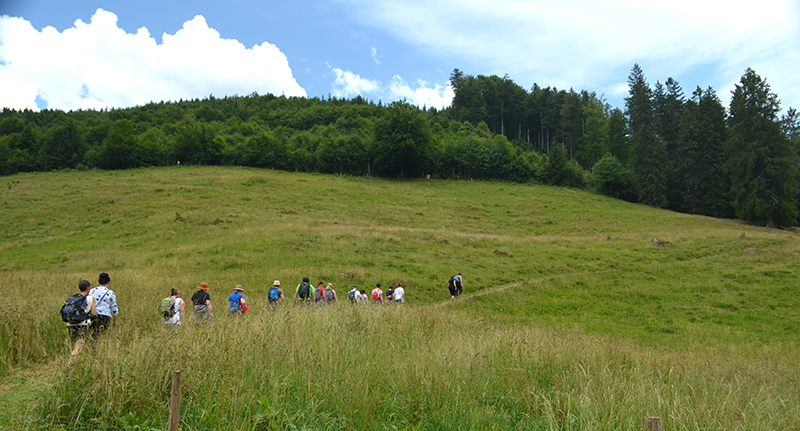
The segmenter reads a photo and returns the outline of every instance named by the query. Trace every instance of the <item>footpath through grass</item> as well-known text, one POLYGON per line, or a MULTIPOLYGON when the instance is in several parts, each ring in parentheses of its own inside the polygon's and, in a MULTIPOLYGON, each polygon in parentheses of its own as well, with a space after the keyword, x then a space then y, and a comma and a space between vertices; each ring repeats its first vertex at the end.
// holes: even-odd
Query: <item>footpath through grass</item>
MULTIPOLYGON (((185 399, 184 429, 399 428, 417 429, 515 427, 522 429, 641 429, 647 415, 661 415, 671 429, 771 429, 800 427, 796 334, 800 328, 796 284, 800 249, 797 234, 653 209, 564 188, 486 182, 404 181, 298 174, 239 168, 185 167, 112 172, 52 173, 6 177, 0 181, 0 335, 2 384, 7 410, 37 419, 109 426, 164 426, 171 370, 183 369, 189 394, 185 399), (121 306, 120 326, 69 368, 65 364, 70 347, 57 310, 83 277, 94 282, 101 271, 109 272, 121 306), (341 298, 354 283, 368 290, 376 283, 405 285, 409 304, 403 309, 282 310, 268 314, 264 308, 268 286, 279 278, 288 292, 304 277, 333 283, 341 298), (156 308, 171 287, 179 287, 187 299, 201 280, 210 284, 213 303, 221 310, 234 285, 242 284, 254 315, 240 323, 223 318, 205 328, 186 327, 168 335, 159 325, 156 308), (457 271, 465 276, 465 297, 450 302, 446 280, 457 271), (654 237, 670 243, 671 247, 653 248, 654 237)), ((0 416, 0 425, 20 422, 0 416)))

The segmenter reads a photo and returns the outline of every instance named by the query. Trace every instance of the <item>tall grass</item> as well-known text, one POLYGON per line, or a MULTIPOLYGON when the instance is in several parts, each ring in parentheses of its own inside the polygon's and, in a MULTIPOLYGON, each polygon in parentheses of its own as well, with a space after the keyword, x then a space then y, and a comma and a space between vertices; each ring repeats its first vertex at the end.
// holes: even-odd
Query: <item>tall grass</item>
POLYGON ((800 328, 795 280, 800 264, 798 235, 728 221, 670 213, 561 188, 495 183, 428 181, 405 182, 211 167, 15 176, 0 210, 0 383, 9 396, 0 397, 0 407, 55 421, 106 426, 162 426, 166 421, 170 374, 179 368, 184 374, 184 428, 249 429, 412 429, 641 429, 648 414, 664 417, 666 429, 798 429, 797 332, 800 328), (57 311, 82 278, 95 282, 100 271, 110 272, 120 306, 119 325, 67 367, 71 344, 57 311), (352 283, 367 288, 377 282, 406 285, 409 304, 402 308, 264 309, 267 289, 274 279, 282 280, 288 298, 302 276, 333 283, 342 299, 352 283), (200 281, 207 281, 220 318, 212 324, 166 331, 155 312, 160 300, 175 286, 188 298, 200 281), (241 283, 254 313, 236 322, 225 317, 225 298, 241 283), (467 296, 461 301, 449 301, 445 282, 455 271, 465 274, 467 296), (671 248, 652 248, 654 237, 673 243, 671 248))
POLYGON ((147 331, 112 332, 62 373, 39 409, 39 415, 72 423, 159 427, 166 423, 172 371, 181 370, 183 383, 182 424, 185 429, 203 428, 222 429, 568 429, 595 430, 644 429, 647 416, 663 416, 666 429, 792 429, 800 426, 800 372, 779 345, 749 350, 666 352, 607 337, 591 337, 569 330, 550 330, 528 325, 506 325, 424 307, 387 307, 338 305, 334 307, 263 309, 243 318, 221 317, 211 324, 147 331))

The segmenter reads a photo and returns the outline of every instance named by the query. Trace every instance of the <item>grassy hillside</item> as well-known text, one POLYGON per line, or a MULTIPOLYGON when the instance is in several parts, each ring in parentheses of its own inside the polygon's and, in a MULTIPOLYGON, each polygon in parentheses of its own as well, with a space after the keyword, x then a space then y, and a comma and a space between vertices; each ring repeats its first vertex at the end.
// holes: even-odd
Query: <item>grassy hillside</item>
POLYGON ((798 312, 795 279, 800 260, 797 234, 662 211, 563 188, 487 182, 403 181, 283 173, 257 169, 185 167, 111 172, 54 173, 5 177, 0 184, 0 342, 6 411, 23 411, 31 417, 114 426, 163 426, 170 370, 213 364, 190 379, 184 428, 288 429, 292 427, 378 429, 390 427, 423 429, 489 427, 592 429, 640 428, 647 415, 662 415, 673 428, 773 429, 800 426, 797 357, 798 312), (102 270, 110 273, 121 307, 120 326, 65 371, 70 346, 57 310, 82 277, 94 281, 102 270), (409 307, 382 310, 342 308, 316 313, 291 308, 268 314, 264 309, 267 287, 276 278, 293 287, 304 276, 332 283, 342 296, 353 283, 369 290, 376 282, 406 285, 409 307), (213 303, 220 309, 235 284, 243 285, 254 315, 242 323, 222 317, 208 328, 185 327, 177 334, 163 334, 155 309, 171 287, 179 287, 187 297, 201 280, 210 284, 213 303), (465 274, 465 298, 451 302, 445 282, 456 271, 465 274), (653 248, 654 237, 670 243, 671 247, 653 248), (232 367, 248 378, 230 380, 232 367), (88 386, 77 383, 76 376, 94 382, 88 386))

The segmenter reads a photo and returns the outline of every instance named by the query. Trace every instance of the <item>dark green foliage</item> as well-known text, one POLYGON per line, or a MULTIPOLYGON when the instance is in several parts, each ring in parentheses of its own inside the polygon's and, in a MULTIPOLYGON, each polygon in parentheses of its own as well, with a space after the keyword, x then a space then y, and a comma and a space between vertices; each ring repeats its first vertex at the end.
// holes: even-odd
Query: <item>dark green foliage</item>
MULTIPOLYGON (((778 121, 776 104, 762 103, 778 96, 739 95, 745 105, 771 105, 765 121, 758 120, 759 111, 736 114, 726 124, 726 111, 712 89, 697 91, 687 101, 679 84, 671 78, 650 88, 639 65, 635 65, 629 77, 630 92, 624 112, 610 106, 594 93, 533 85, 528 91, 506 76, 468 75, 456 68, 449 77, 456 96, 447 109, 418 108, 402 101, 383 106, 358 96, 352 99, 280 97, 270 94, 160 102, 132 108, 96 111, 0 110, 0 176, 39 170, 80 169, 115 169, 182 164, 246 166, 293 171, 392 177, 420 177, 535 182, 574 187, 587 187, 587 168, 592 167, 591 186, 599 193, 680 211, 722 217, 737 216, 756 223, 794 224, 795 220, 798 159, 800 152, 800 115, 792 108, 778 121)), ((731 104, 731 113, 743 110, 731 104)))
POLYGON ((730 157, 729 162, 732 184, 733 205, 739 218, 755 223, 766 224, 771 227, 778 225, 786 226, 796 223, 797 213, 795 197, 797 193, 798 159, 789 139, 781 130, 781 124, 776 120, 780 102, 766 81, 749 68, 734 89, 730 110, 730 116, 728 120, 730 157))
POLYGON ((679 136, 676 151, 676 163, 675 170, 681 196, 680 207, 681 211, 718 217, 730 215, 730 206, 726 198, 729 185, 723 164, 725 160, 724 153, 724 145, 726 137, 725 122, 725 110, 712 88, 703 91, 699 88, 693 94, 693 98, 686 102, 681 120, 679 136))
POLYGON ((592 185, 597 192, 615 198, 631 201, 635 200, 636 193, 632 173, 614 156, 607 154, 595 164, 592 170, 592 185))
POLYGON ((432 136, 429 121, 419 110, 404 102, 393 102, 382 118, 378 119, 375 124, 374 143, 373 149, 375 171, 382 175, 392 177, 417 177, 424 172, 430 161, 430 154, 432 146, 432 136))
POLYGON ((637 63, 633 68, 628 80, 631 95, 626 99, 627 114, 633 152, 633 171, 639 193, 640 202, 653 206, 663 208, 667 206, 667 180, 668 162, 666 150, 662 139, 657 135, 655 127, 652 91, 646 81, 643 72, 637 63))
POLYGON ((99 167, 106 169, 125 169, 132 168, 137 166, 137 152, 136 138, 131 120, 123 119, 115 122, 110 129, 107 137, 104 142, 99 154, 99 167))

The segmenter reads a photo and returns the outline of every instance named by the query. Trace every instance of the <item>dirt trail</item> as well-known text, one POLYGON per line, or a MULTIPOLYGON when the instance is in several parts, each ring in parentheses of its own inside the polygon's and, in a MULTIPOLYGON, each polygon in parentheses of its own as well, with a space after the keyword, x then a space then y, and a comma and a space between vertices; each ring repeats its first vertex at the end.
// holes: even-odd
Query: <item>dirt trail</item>
POLYGON ((477 292, 466 294, 462 294, 459 299, 450 299, 432 305, 435 307, 451 304, 456 302, 459 300, 469 300, 484 295, 497 293, 510 288, 521 286, 525 284, 541 283, 545 281, 549 281, 560 278, 566 278, 570 277, 590 274, 591 275, 598 275, 616 272, 613 270, 605 270, 607 271, 590 272, 592 273, 581 272, 561 274, 554 275, 537 278, 524 282, 519 282, 506 285, 499 287, 485 289, 477 292))

